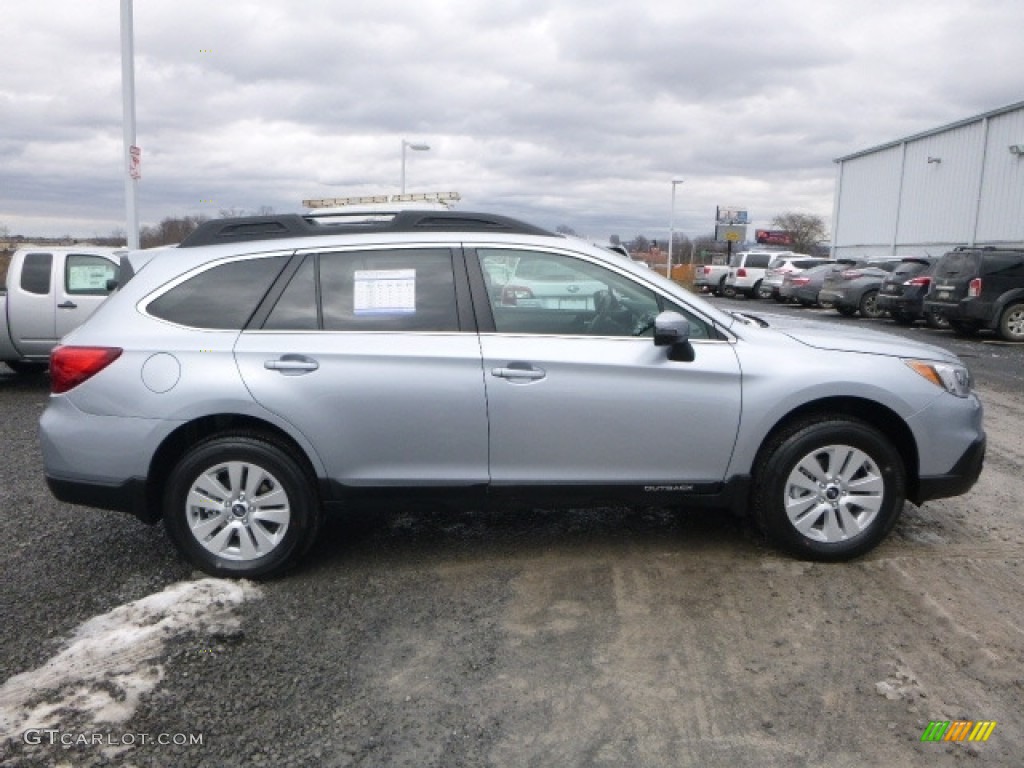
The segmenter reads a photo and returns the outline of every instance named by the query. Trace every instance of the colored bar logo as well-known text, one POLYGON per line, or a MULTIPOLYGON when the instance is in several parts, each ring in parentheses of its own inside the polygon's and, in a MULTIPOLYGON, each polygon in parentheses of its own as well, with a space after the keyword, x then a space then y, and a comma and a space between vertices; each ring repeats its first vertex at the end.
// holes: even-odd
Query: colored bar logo
POLYGON ((982 742, 988 740, 997 724, 997 721, 931 721, 922 734, 921 742, 960 741, 982 742))

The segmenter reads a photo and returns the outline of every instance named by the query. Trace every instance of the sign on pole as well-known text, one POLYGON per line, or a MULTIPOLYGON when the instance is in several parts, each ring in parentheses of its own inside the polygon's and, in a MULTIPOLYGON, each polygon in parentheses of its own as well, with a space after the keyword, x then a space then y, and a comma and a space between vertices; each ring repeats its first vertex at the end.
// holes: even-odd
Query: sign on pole
POLYGON ((141 177, 141 148, 134 145, 129 148, 129 173, 132 180, 139 180, 141 177))

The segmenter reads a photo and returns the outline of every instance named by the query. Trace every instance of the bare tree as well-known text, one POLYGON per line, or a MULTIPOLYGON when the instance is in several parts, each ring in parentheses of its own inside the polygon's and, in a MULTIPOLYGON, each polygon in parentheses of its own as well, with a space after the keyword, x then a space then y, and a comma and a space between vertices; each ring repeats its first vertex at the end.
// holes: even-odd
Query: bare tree
POLYGON ((774 217, 772 221, 772 227, 792 233, 793 248, 798 252, 811 254, 815 253, 820 243, 828 238, 824 220, 819 216, 794 212, 785 212, 774 217))
POLYGON ((205 215, 175 218, 171 217, 164 218, 159 225, 143 227, 140 236, 140 244, 144 248, 176 243, 180 242, 192 232, 203 222, 209 219, 205 215))

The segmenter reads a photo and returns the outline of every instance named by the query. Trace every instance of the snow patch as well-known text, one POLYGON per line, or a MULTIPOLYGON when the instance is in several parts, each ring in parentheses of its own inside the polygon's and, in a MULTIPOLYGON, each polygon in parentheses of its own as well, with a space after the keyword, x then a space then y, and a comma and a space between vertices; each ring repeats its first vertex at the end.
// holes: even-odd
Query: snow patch
POLYGON ((141 697, 161 682, 164 673, 160 662, 166 641, 185 632, 222 632, 237 629, 239 621, 232 611, 245 601, 262 597, 260 589, 250 582, 207 578, 200 580, 173 584, 160 592, 121 606, 85 622, 76 629, 66 647, 43 666, 11 677, 0 689, 0 741, 17 736, 28 728, 49 728, 58 724, 62 711, 70 709, 83 714, 93 722, 122 723, 133 714, 141 697))

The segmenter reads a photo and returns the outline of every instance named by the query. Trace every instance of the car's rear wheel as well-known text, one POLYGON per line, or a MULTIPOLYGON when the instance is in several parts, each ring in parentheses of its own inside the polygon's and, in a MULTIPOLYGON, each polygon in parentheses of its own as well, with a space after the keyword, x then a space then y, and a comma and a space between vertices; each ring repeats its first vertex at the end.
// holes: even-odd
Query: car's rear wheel
POLYGON ((721 296, 725 295, 726 279, 724 275, 719 281, 718 286, 715 292, 716 295, 721 296))
POLYGON ((945 315, 935 310, 930 311, 926 311, 924 317, 926 325, 931 329, 946 330, 950 328, 950 321, 945 315))
POLYGON ((885 315, 885 311, 878 306, 878 292, 874 290, 864 292, 859 304, 859 311, 862 317, 867 318, 879 318, 885 315))
POLYGON ((758 280, 753 287, 750 294, 752 298, 765 299, 770 298, 770 288, 767 289, 767 293, 762 293, 762 281, 758 280))
POLYGON ((756 521, 775 544, 799 557, 825 561, 839 561, 858 556, 874 548, 892 529, 903 507, 906 491, 905 469, 900 454, 880 431, 854 418, 800 422, 776 437, 762 450, 754 476, 754 513, 756 521))
POLYGON ((198 567, 213 575, 256 578, 271 576, 290 565, 308 549, 317 534, 321 515, 313 479, 285 448, 258 435, 240 434, 221 436, 199 443, 186 454, 171 472, 165 491, 164 518, 167 532, 181 552, 198 567))
POLYGON ((1024 303, 1020 303, 1011 305, 1005 309, 1001 317, 999 325, 999 332, 1002 338, 1008 341, 1019 342, 1024 341, 1024 303))

